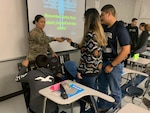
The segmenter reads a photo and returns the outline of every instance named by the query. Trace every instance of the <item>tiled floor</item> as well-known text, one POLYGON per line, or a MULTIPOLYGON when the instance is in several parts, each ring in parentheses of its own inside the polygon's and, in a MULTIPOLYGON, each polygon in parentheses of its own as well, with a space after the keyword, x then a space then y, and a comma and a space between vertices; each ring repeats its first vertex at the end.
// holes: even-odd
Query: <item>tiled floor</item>
MULTIPOLYGON (((0 102, 0 112, 3 113, 27 113, 26 106, 25 108, 25 103, 23 95, 19 95, 19 96, 12 98, 2 102, 0 102)), ((135 98, 134 100, 135 104, 144 108, 147 109, 145 105, 142 103, 141 98, 142 98, 141 96, 139 100, 139 98, 135 98)), ((60 106, 60 111, 66 111, 67 113, 71 113, 70 109, 70 105, 62 106, 60 104, 59 108, 60 106)), ((131 97, 127 96, 125 96, 122 100, 122 104, 123 106, 127 103, 131 103, 131 97)), ((79 113, 79 105, 78 103, 74 103, 74 109, 73 107, 74 113, 79 113)), ((139 87, 145 90, 144 85, 144 84, 146 80, 146 78, 143 82, 138 85, 138 87, 139 87)), ((122 84, 126 82, 123 78, 122 80, 122 84)), ((145 96, 145 97, 150 98, 147 93, 145 96)))
POLYGON ((7 100, 0 102, 0 113, 27 113, 27 111, 24 98, 23 94, 18 96, 17 96, 7 100))

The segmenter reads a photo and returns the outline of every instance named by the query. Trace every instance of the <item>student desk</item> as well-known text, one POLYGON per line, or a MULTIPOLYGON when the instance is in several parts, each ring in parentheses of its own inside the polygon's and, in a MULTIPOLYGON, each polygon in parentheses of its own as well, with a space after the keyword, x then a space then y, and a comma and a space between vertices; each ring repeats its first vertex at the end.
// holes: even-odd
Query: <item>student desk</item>
POLYGON ((150 76, 148 74, 144 73, 134 70, 128 68, 124 68, 123 71, 123 72, 122 76, 126 74, 138 74, 146 77, 150 76))
MULTIPOLYGON (((103 99, 110 102, 114 102, 115 100, 111 97, 105 94, 90 88, 86 86, 80 84, 76 82, 74 82, 70 80, 67 80, 66 79, 67 83, 76 85, 77 86, 85 90, 83 90, 83 91, 67 99, 63 99, 60 95, 58 91, 54 91, 50 90, 50 87, 46 87, 46 88, 40 90, 39 93, 45 97, 45 100, 43 109, 43 113, 45 113, 46 100, 49 99, 58 104, 64 105, 69 104, 71 104, 76 101, 85 96, 95 96, 103 99)), ((71 108, 71 112, 73 112, 73 105, 71 108)))
MULTIPOLYGON (((144 73, 134 70, 126 68, 125 69, 124 67, 122 76, 126 74, 129 74, 129 75, 131 79, 132 85, 126 88, 126 93, 127 91, 128 95, 129 93, 132 98, 132 101, 134 104, 133 100, 134 98, 142 95, 143 94, 143 90, 142 89, 137 87, 136 85, 135 87, 135 78, 134 76, 133 78, 131 74, 135 74, 133 75, 136 76, 138 74, 142 76, 148 77, 149 75, 145 73, 144 73)), ((128 77, 127 80, 129 80, 128 77)))
POLYGON ((141 65, 146 65, 150 63, 150 59, 147 59, 145 58, 140 57, 136 59, 132 58, 129 58, 128 61, 140 64, 141 65))
MULTIPOLYGON (((131 74, 136 74, 134 76, 138 75, 138 74, 142 76, 148 77, 149 75, 145 73, 137 71, 132 69, 126 68, 124 68, 123 71, 122 76, 126 74, 130 74, 130 77, 132 81, 132 85, 134 85, 134 79, 133 81, 134 77, 133 78, 131 74)), ((128 81, 128 78, 127 79, 128 81)))
POLYGON ((132 63, 131 65, 131 68, 133 68, 133 64, 132 66, 133 63, 135 63, 137 64, 136 71, 139 65, 141 66, 141 71, 145 65, 146 66, 150 63, 150 59, 148 59, 140 57, 136 59, 133 58, 129 58, 128 61, 132 63))
POLYGON ((150 111, 148 111, 148 110, 143 108, 131 103, 127 103, 124 107, 120 109, 117 113, 150 113, 150 111))

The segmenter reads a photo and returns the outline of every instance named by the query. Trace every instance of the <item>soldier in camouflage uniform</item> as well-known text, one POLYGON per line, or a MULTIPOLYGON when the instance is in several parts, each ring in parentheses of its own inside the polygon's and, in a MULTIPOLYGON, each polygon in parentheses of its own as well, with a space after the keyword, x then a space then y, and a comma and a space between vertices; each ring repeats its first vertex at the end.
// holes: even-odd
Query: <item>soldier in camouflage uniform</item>
MULTIPOLYGON (((45 32, 43 30, 45 26, 45 18, 41 15, 36 15, 34 20, 33 23, 34 24, 37 26, 31 30, 29 34, 29 40, 28 38, 29 44, 29 49, 28 54, 25 60, 28 60, 29 61, 28 70, 31 70, 36 68, 35 62, 35 58, 39 55, 46 55, 48 51, 49 52, 51 52, 49 53, 53 55, 51 56, 57 56, 55 52, 52 49, 49 44, 50 42, 55 41, 61 42, 65 40, 64 39, 59 37, 55 38, 54 37, 50 37, 46 36, 45 32)), ((28 84, 26 83, 22 83, 23 90, 25 94, 23 95, 25 95, 26 105, 29 106, 30 93, 30 89, 28 84)))
POLYGON ((52 49, 49 44, 50 42, 55 41, 61 42, 65 40, 64 39, 60 37, 55 38, 53 37, 46 36, 45 32, 43 30, 45 26, 45 18, 41 15, 37 15, 36 14, 35 19, 33 22, 34 25, 35 23, 36 27, 30 31, 29 36, 29 49, 28 53, 27 58, 29 61, 34 61, 37 56, 39 55, 43 55, 45 54, 46 56, 47 52, 49 52, 53 55, 51 56, 57 56, 55 52, 52 49))

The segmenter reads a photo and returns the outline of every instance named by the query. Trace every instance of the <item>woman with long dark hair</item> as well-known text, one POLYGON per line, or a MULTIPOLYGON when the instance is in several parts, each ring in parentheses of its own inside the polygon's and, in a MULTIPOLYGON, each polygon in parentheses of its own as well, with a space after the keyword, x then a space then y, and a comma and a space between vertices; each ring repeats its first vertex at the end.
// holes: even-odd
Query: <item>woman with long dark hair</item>
MULTIPOLYGON (((87 9, 84 14, 84 32, 82 40, 80 44, 74 43, 69 37, 67 41, 71 44, 70 45, 81 50, 81 56, 79 65, 78 69, 78 73, 77 75, 80 80, 80 83, 89 87, 93 89, 96 89, 96 79, 99 74, 101 70, 102 64, 102 47, 107 45, 107 41, 100 21, 100 16, 98 12, 95 8, 89 8, 91 9, 87 9)), ((85 112, 85 102, 81 101, 80 104, 81 108, 80 113, 81 113, 85 112)), ((84 98, 85 101, 90 101, 91 103, 89 96, 84 98)), ((91 105, 92 112, 94 112, 93 108, 91 105)))

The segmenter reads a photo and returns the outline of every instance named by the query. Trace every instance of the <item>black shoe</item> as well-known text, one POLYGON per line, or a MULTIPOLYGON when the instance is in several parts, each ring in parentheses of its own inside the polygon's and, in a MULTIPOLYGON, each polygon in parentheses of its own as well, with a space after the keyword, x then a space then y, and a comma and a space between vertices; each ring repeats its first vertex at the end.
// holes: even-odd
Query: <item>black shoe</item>
POLYGON ((148 98, 143 98, 142 102, 143 100, 143 103, 148 107, 146 108, 150 108, 150 100, 146 99, 148 98))

